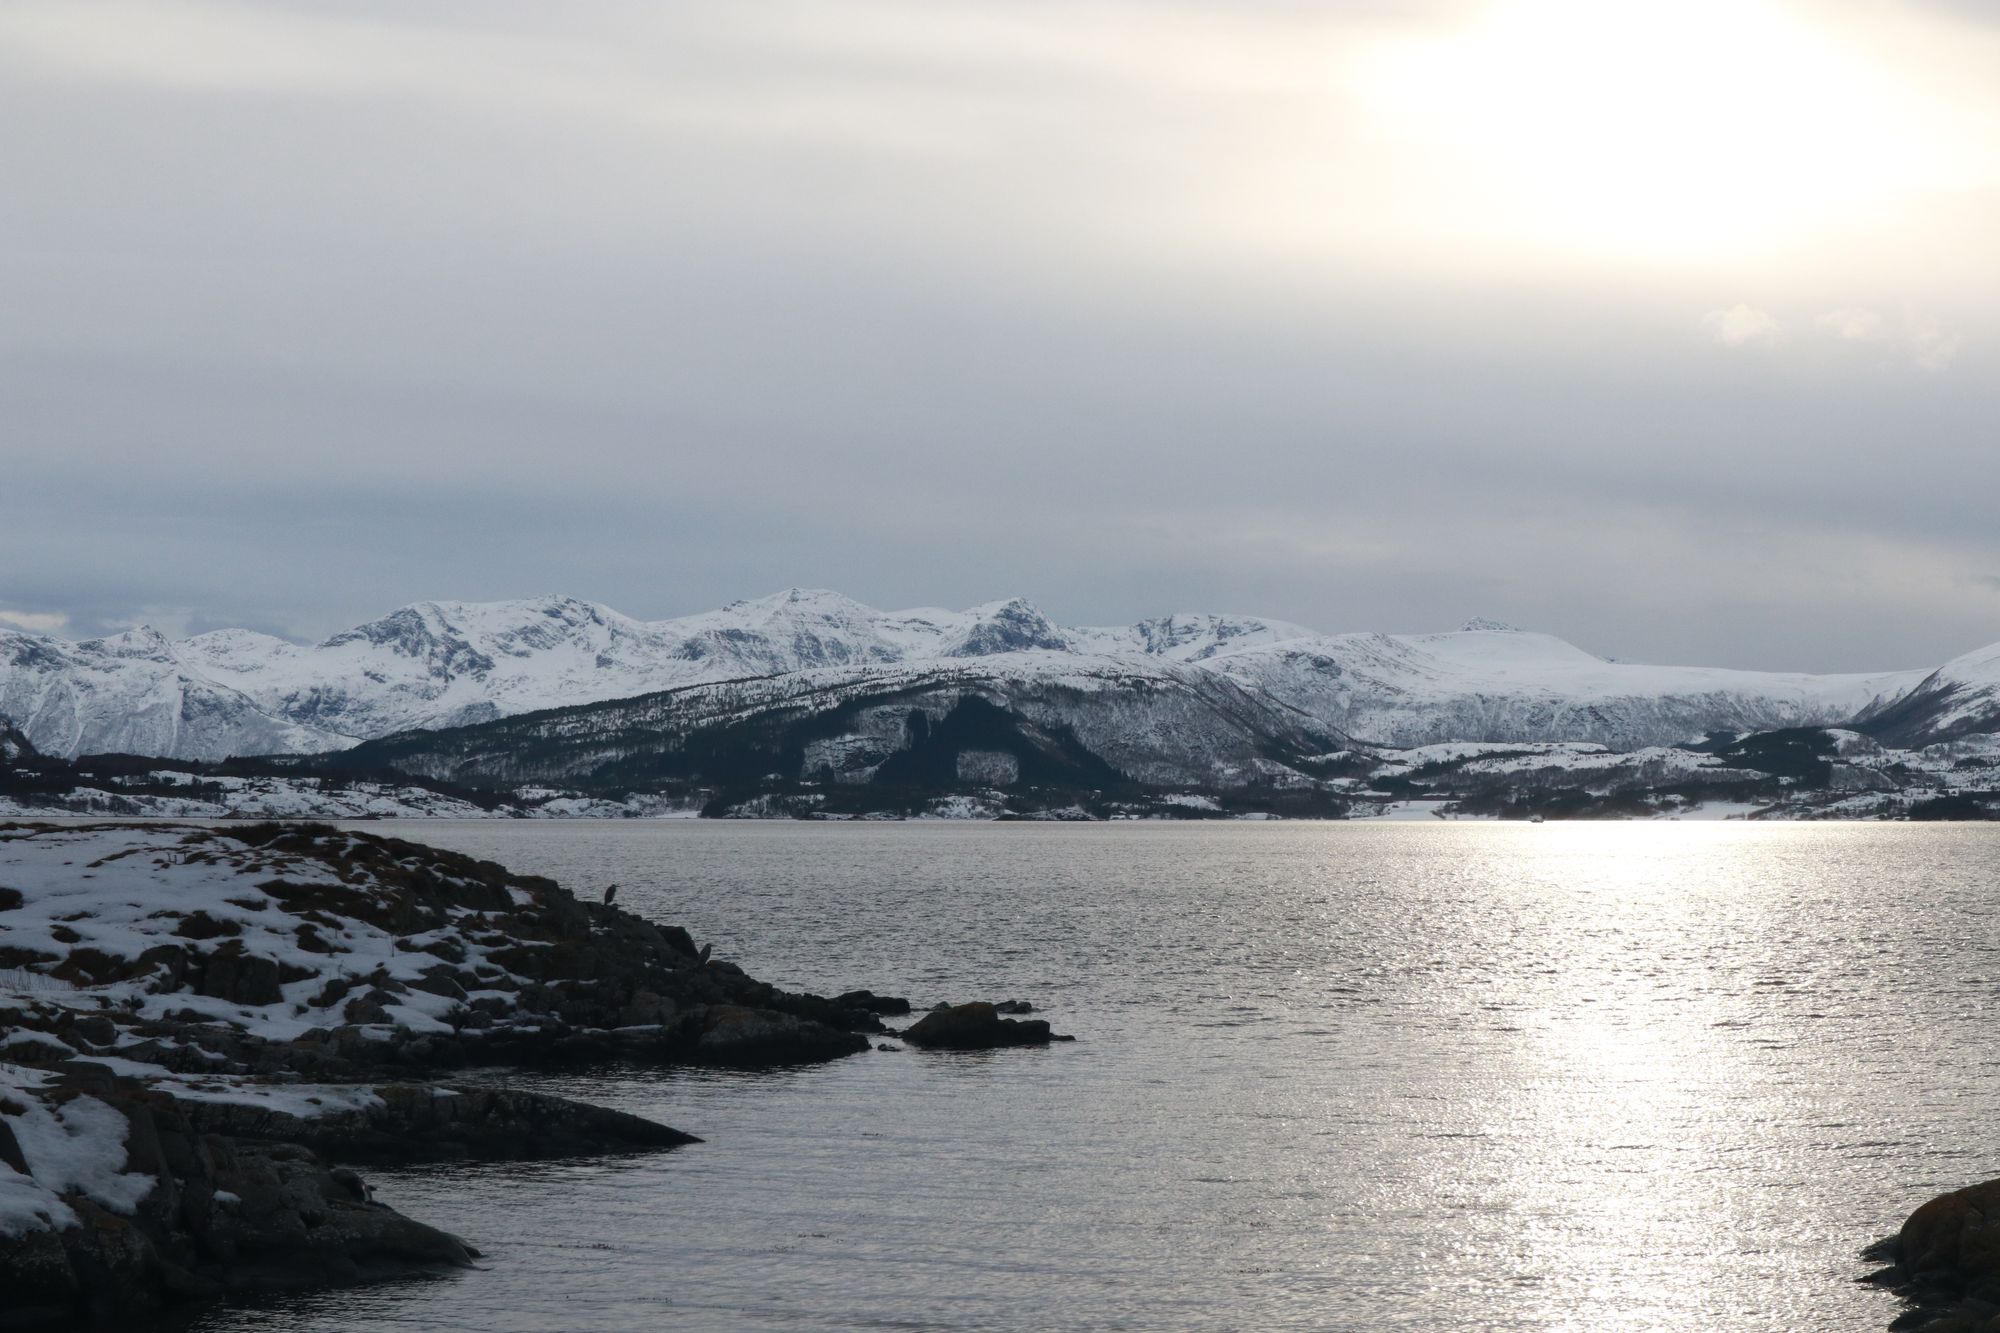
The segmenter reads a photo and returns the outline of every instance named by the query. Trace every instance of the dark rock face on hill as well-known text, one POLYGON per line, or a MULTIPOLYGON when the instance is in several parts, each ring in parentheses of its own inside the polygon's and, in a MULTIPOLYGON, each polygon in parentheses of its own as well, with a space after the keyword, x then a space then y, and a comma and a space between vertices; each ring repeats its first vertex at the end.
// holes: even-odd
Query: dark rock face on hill
POLYGON ((181 1301, 242 1291, 340 1283, 468 1261, 469 1246, 373 1202, 359 1177, 330 1163, 522 1157, 666 1149, 698 1139, 638 1117, 502 1087, 431 1082, 468 1065, 620 1060, 754 1066, 826 1059, 865 1050, 881 1019, 860 1003, 783 992, 710 955, 683 931, 575 897, 551 881, 421 845, 307 825, 201 829, 164 825, 0 826, 0 1247, 0 1328, 80 1318, 129 1322, 181 1301))
POLYGON ((1916 748, 2000 731, 2000 690, 1992 681, 1960 681, 1941 672, 1933 674, 1908 693, 1865 710, 1855 719, 1855 727, 1888 747, 1916 748))
POLYGON ((557 784, 588 794, 661 791, 697 785, 726 792, 874 786, 939 791, 1012 789, 1031 786, 1092 790, 1194 786, 1225 789, 1311 787, 1301 765, 1343 744, 1337 735, 1215 673, 1170 665, 1124 666, 1093 660, 1064 674, 1023 671, 1009 659, 974 658, 922 669, 830 671, 709 684, 627 699, 515 716, 475 727, 404 733, 315 761, 298 760, 301 771, 393 771, 469 787, 503 790, 529 783, 557 784))

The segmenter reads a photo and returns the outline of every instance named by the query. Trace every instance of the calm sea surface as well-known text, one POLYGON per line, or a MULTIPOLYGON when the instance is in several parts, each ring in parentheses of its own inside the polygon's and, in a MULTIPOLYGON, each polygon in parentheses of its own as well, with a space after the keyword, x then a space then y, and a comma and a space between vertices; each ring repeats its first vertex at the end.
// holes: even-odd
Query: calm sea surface
POLYGON ((1027 825, 428 822, 384 829, 556 877, 586 895, 619 881, 621 906, 687 927, 760 978, 828 993, 861 986, 932 1001, 1025 996, 1079 1042, 1049 1049, 966 1055, 870 1052, 827 1066, 760 1076, 621 1072, 537 1079, 535 1085, 658 1118, 709 1141, 659 1157, 375 1173, 380 1197, 483 1248, 484 1270, 211 1314, 198 1327, 220 1330, 1044 1330, 1077 1329, 1882 1330, 1897 1306, 1856 1279, 1856 1253, 1933 1193, 2000 1174, 2000 829, 1993 826, 1658 824, 1435 825, 1027 825))

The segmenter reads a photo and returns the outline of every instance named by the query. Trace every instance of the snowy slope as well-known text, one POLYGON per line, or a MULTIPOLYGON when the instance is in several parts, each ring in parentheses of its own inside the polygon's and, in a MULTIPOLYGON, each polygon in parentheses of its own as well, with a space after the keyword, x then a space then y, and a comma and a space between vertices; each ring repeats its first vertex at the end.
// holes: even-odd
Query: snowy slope
POLYGON ((178 646, 186 657, 279 716, 356 736, 373 737, 408 729, 460 726, 527 711, 627 697, 685 685, 829 667, 860 666, 1068 647, 1066 635, 1020 598, 959 612, 928 610, 885 613, 827 591, 794 589, 677 620, 643 623, 601 606, 569 598, 493 603, 429 602, 416 604, 307 648, 236 630, 200 636, 178 646))
MULTIPOLYGON (((562 597, 491 603, 421 602, 311 646, 235 629, 170 643, 149 630, 81 644, 0 631, 0 709, 43 751, 60 756, 115 749, 180 758, 328 749, 412 729, 442 728, 710 683, 835 669, 868 672, 948 671, 958 661, 1012 657, 1023 671, 1058 674, 1081 664, 1169 665, 1209 673, 1298 715, 1303 724, 1397 746, 1448 740, 1593 741, 1624 749, 1677 741, 1707 732, 1844 721, 1865 710, 1879 716, 1924 680, 1921 672, 1823 676, 1611 663, 1555 638, 1480 621, 1454 634, 1319 634, 1300 626, 1252 617, 1180 614, 1120 627, 1062 627, 1018 597, 964 610, 880 611, 828 590, 794 589, 678 619, 645 623, 596 604, 562 597)), ((1971 698, 1969 683, 1952 681, 1953 697, 1971 698)))
POLYGON ((674 643, 649 626, 599 606, 563 597, 489 604, 428 602, 410 606, 306 648, 267 636, 229 631, 198 636, 178 646, 186 660, 252 698, 271 714, 352 736, 369 737, 409 728, 463 725, 521 711, 630 694, 656 688, 663 669, 672 669, 674 643))
POLYGON ((1083 628, 1067 631, 1072 643, 1080 649, 1112 656, 1144 655, 1180 662, 1202 662, 1229 651, 1315 637, 1314 631, 1284 622, 1251 617, 1182 613, 1146 620, 1132 626, 1083 628))
POLYGON ((250 698, 184 661, 174 645, 153 629, 144 627, 115 636, 73 643, 18 631, 0 630, 0 711, 40 752, 68 758, 80 753, 124 752, 201 759, 276 752, 317 752, 351 745, 349 737, 269 713, 250 698))
POLYGON ((2000 731, 2000 643, 1952 659, 1900 697, 1886 700, 1860 713, 1856 726, 1885 744, 1916 747, 1952 740, 1972 734, 2000 731))
POLYGON ((1604 660, 1555 637, 1480 622, 1456 633, 1405 636, 1373 635, 1316 636, 1234 650, 1206 664, 1361 740, 1402 747, 1453 741, 1593 741, 1621 749, 1670 744, 1717 730, 1747 731, 1842 721, 1882 699, 1901 695, 1924 677, 1920 670, 1843 676, 1755 672, 1714 668, 1641 665, 1604 660))

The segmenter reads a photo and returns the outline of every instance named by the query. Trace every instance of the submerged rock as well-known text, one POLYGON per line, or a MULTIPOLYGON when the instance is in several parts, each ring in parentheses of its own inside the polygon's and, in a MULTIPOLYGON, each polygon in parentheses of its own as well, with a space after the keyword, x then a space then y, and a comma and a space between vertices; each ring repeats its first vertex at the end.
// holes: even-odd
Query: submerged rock
POLYGON ((1048 1022, 1043 1020, 1020 1020, 1001 1018, 995 1004, 980 1002, 963 1004, 933 1010, 901 1034, 905 1042, 915 1046, 932 1049, 968 1050, 1043 1044, 1074 1039, 1052 1033, 1048 1022))

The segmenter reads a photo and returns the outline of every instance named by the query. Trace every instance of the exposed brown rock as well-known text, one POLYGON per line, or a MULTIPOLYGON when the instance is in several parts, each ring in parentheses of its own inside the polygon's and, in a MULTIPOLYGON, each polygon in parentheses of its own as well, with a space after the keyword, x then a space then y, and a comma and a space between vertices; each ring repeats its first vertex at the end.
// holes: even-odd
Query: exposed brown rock
POLYGON ((1913 1212, 1894 1237, 1870 1253, 1895 1261, 1867 1279, 1897 1289, 1913 1306, 1889 1326, 1893 1329, 1922 1328, 1931 1333, 2000 1333, 2000 1180, 1993 1180, 1935 1197, 1913 1212))

